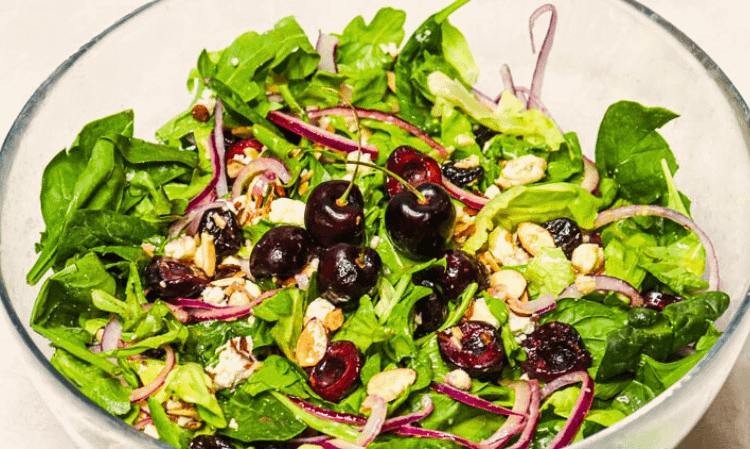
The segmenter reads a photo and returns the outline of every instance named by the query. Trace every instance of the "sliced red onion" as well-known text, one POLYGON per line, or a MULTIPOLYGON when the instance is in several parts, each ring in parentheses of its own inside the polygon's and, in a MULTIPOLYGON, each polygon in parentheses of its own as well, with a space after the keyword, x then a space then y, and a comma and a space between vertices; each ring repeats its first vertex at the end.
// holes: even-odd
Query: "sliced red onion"
POLYGON ((225 200, 212 200, 198 205, 186 212, 184 216, 170 226, 168 238, 172 238, 176 236, 184 229, 188 235, 196 235, 200 219, 206 210, 216 207, 227 207, 229 203, 225 200))
POLYGON ((580 187, 592 193, 596 191, 599 185, 600 178, 597 167, 594 162, 587 157, 583 156, 584 164, 583 178, 581 182, 580 187))
POLYGON ((101 344, 101 351, 105 352, 117 349, 121 340, 122 334, 122 324, 118 320, 113 318, 106 325, 103 330, 101 344))
POLYGON ((336 60, 336 54, 339 41, 337 38, 328 34, 320 32, 316 44, 316 51, 320 56, 320 60, 317 68, 319 71, 323 71, 331 73, 338 73, 338 70, 336 60))
POLYGON ((224 306, 221 306, 209 303, 200 299, 181 298, 177 298, 170 301, 170 303, 183 308, 190 308, 210 310, 220 309, 224 306))
POLYGON ((498 105, 496 101, 484 93, 475 88, 472 88, 472 92, 479 101, 486 107, 488 111, 494 111, 498 105))
POLYGON ((523 416, 527 416, 531 402, 531 389, 528 382, 518 381, 507 385, 515 391, 515 398, 513 410, 517 415, 510 416, 500 428, 491 436, 480 443, 483 448, 501 448, 515 435, 519 433, 525 428, 523 416))
MULTIPOLYGON (((180 307, 173 305, 174 304, 165 303, 170 310, 173 315, 180 322, 184 324, 188 322, 190 318, 189 314, 184 310, 180 307)), ((144 308, 145 310, 145 305, 144 308)))
POLYGON ((213 142, 215 149, 214 153, 219 163, 218 165, 219 171, 216 187, 216 197, 222 197, 228 193, 226 170, 226 163, 225 158, 226 150, 224 142, 223 123, 223 104, 220 99, 217 98, 214 114, 215 120, 215 125, 213 133, 213 142))
POLYGON ((287 396, 290 400, 304 411, 320 418, 339 423, 363 426, 367 423, 367 418, 357 415, 329 410, 315 405, 294 396, 287 396))
POLYGON ((354 117, 355 113, 360 118, 364 118, 378 121, 394 125, 408 132, 422 140, 444 157, 448 155, 448 151, 440 144, 434 140, 431 136, 412 124, 401 119, 394 115, 375 110, 355 108, 354 110, 350 108, 340 107, 335 107, 326 109, 309 111, 308 116, 313 119, 325 116, 354 117))
POLYGON ((537 104, 536 100, 540 98, 542 84, 547 61, 554 37, 557 21, 557 11, 553 4, 547 4, 540 7, 533 12, 529 20, 529 28, 532 47, 532 51, 535 52, 533 27, 537 19, 545 13, 550 12, 551 16, 547 32, 539 53, 532 80, 527 105, 527 109, 537 108, 537 104))
POLYGON ((604 211, 599 214, 595 220, 594 227, 599 228, 616 221, 635 216, 658 216, 669 219, 691 230, 696 234, 705 250, 707 259, 706 268, 708 272, 708 290, 715 291, 720 289, 720 281, 718 259, 714 248, 708 236, 697 225, 692 219, 680 213, 666 207, 651 205, 630 205, 604 211))
POLYGON ((540 297, 534 300, 523 303, 519 303, 523 308, 530 311, 536 315, 540 315, 555 308, 556 308, 556 296, 549 294, 540 297))
POLYGON ((533 379, 528 382, 530 389, 530 397, 529 416, 524 429, 516 443, 508 449, 528 449, 531 443, 532 438, 536 430, 540 415, 540 392, 538 382, 533 379))
POLYGON ((395 430, 395 433, 402 436, 408 436, 422 438, 430 438, 451 441, 465 447, 472 449, 488 449, 488 448, 465 438, 457 435, 442 431, 420 428, 407 425, 395 430))
POLYGON ((414 413, 388 419, 385 422, 382 429, 383 432, 390 431, 405 426, 423 419, 430 415, 434 409, 434 405, 428 394, 422 396, 422 408, 414 413))
POLYGON ((256 304, 251 304, 246 305, 226 306, 213 309, 209 309, 191 310, 189 313, 192 318, 197 321, 202 321, 215 320, 224 321, 243 317, 251 313, 252 309, 256 304))
POLYGON ((237 175, 233 184, 231 194, 232 198, 236 198, 242 194, 242 190, 249 178, 259 173, 263 173, 269 179, 279 179, 282 183, 286 183, 290 181, 291 175, 284 163, 275 158, 261 157, 252 160, 249 164, 242 168, 237 175))
POLYGON ((99 345, 93 345, 88 347, 88 348, 90 351, 91 352, 97 354, 95 353, 100 353, 102 352, 102 348, 101 344, 97 344, 99 345))
POLYGON ((137 422, 133 423, 133 427, 138 430, 142 430, 146 428, 149 425, 153 424, 153 421, 151 417, 146 417, 137 422))
POLYGON ((448 193, 455 198, 470 207, 476 210, 479 210, 490 201, 487 197, 480 196, 465 190, 457 186, 451 182, 445 177, 442 178, 442 183, 448 193))
POLYGON ((130 392, 130 402, 133 403, 139 402, 147 398, 162 386, 168 375, 175 366, 175 354, 170 345, 164 346, 166 352, 165 365, 158 375, 149 383, 130 392))
MULTIPOLYGON (((504 90, 516 95, 516 88, 511 72, 510 68, 507 64, 503 64, 500 70, 500 74, 503 82, 504 90)), ((493 103, 497 104, 499 102, 502 95, 502 92, 493 103)))
MULTIPOLYGON (((637 289, 627 282, 621 279, 609 276, 601 275, 595 275, 593 276, 586 276, 594 281, 593 291, 609 291, 623 294, 630 298, 630 306, 635 307, 643 306, 644 300, 637 289)), ((579 298, 585 295, 579 290, 574 282, 564 290, 558 297, 561 298, 579 298)))
MULTIPOLYGON (((279 111, 272 111, 268 113, 267 118, 275 124, 292 132, 319 144, 348 153, 358 151, 360 147, 357 142, 345 137, 324 130, 320 128, 305 122, 294 116, 283 113, 279 111)), ((362 144, 360 149, 364 152, 370 154, 374 158, 378 156, 378 151, 375 146, 368 144, 362 144)))
POLYGON ((566 423, 562 429, 548 445, 547 449, 560 449, 570 444, 580 428, 593 401, 595 385, 593 381, 586 371, 576 371, 559 377, 546 385, 542 391, 542 396, 545 398, 549 397, 552 393, 560 388, 574 383, 581 382, 582 384, 580 392, 576 402, 566 423))
POLYGON ((365 447, 371 443, 380 433, 386 420, 387 412, 387 403, 380 395, 370 395, 363 401, 362 405, 371 410, 370 416, 361 431, 361 435, 357 439, 355 444, 365 447))
POLYGON ((498 405, 474 395, 467 393, 466 392, 443 383, 432 382, 431 387, 433 390, 439 393, 444 394, 457 401, 485 411, 506 416, 511 415, 521 416, 523 417, 527 416, 525 413, 521 412, 520 413, 498 405))

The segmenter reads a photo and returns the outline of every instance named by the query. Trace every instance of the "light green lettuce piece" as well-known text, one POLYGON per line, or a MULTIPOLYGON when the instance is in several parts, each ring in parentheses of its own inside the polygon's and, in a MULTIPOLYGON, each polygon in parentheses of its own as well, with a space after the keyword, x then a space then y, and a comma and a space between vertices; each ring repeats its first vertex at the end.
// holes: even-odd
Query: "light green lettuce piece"
POLYGON ((535 145, 544 146, 555 152, 565 140, 562 134, 555 124, 539 110, 533 109, 526 109, 524 104, 512 94, 503 93, 498 107, 492 110, 482 103, 460 82, 439 71, 436 71, 427 76, 428 89, 435 96, 437 104, 442 100, 462 110, 480 123, 489 128, 499 132, 523 137, 535 145))
POLYGON ((567 183, 552 183, 528 186, 516 186, 504 191, 499 195, 493 198, 484 206, 475 219, 475 231, 465 243, 462 249, 473 254, 486 243, 490 232, 497 226, 510 230, 520 223, 526 221, 540 223, 553 219, 565 217, 574 220, 582 229, 592 229, 597 214, 600 200, 589 192, 575 185, 567 183))
POLYGON ((530 285, 540 296, 549 293, 556 296, 561 293, 564 289, 575 281, 575 272, 570 261, 566 257, 561 248, 544 247, 528 264, 524 274, 530 285))

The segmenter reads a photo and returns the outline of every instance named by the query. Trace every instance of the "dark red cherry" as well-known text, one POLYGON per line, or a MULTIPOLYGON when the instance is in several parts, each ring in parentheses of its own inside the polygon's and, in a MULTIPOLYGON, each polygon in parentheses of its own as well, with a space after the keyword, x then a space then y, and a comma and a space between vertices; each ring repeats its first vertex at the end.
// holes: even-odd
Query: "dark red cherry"
POLYGON ((318 268, 318 276, 319 286, 325 297, 335 304, 343 308, 356 307, 359 298, 373 289, 377 283, 382 266, 381 258, 377 252, 371 248, 344 243, 339 243, 323 251, 320 257, 318 268))
POLYGON ((407 189, 402 191, 391 198, 387 206, 385 214, 385 225, 389 235, 395 247, 408 256, 415 259, 425 259, 437 257, 445 247, 452 234, 456 218, 456 212, 449 195, 440 185, 429 183, 423 183, 415 188, 426 198, 422 202, 414 193, 407 189))
POLYGON ((582 338, 575 328, 562 322, 550 322, 538 327, 523 341, 522 346, 526 351, 528 359, 521 364, 522 370, 531 378, 549 382, 562 375, 575 371, 586 370, 591 366, 592 360, 591 353, 584 347, 582 338))
POLYGON ((437 334, 438 338, 439 351, 444 361, 452 367, 462 369, 473 377, 480 377, 502 370, 505 353, 498 332, 492 325, 481 321, 466 321, 458 325, 447 329, 437 334))
POLYGON ((347 180, 333 180, 324 182, 315 187, 308 198, 305 209, 304 217, 305 227, 322 246, 329 246, 339 242, 354 243, 360 243, 364 235, 364 202, 361 192, 357 186, 353 185, 344 201, 340 201, 350 184, 347 180))
POLYGON ((461 250, 455 249, 449 249, 444 252, 443 256, 446 260, 446 266, 441 281, 446 298, 450 300, 457 299, 470 283, 477 283, 479 291, 487 287, 488 275, 484 265, 478 261, 475 257, 461 250))
POLYGON ((198 234, 205 232, 213 236, 217 259, 236 254, 244 242, 244 237, 236 216, 233 211, 225 207, 215 207, 205 211, 199 223, 198 230, 198 234))
MULTIPOLYGON (((416 186, 426 182, 431 182, 437 184, 441 184, 442 178, 440 165, 432 158, 409 146, 404 145, 396 148, 389 156, 386 164, 386 168, 402 178, 411 185, 416 186)), ((389 197, 393 197, 404 189, 404 185, 391 176, 387 176, 386 181, 386 190, 389 197)))
POLYGON ((682 301, 685 299, 680 297, 674 296, 664 293, 657 291, 648 291, 643 294, 644 302, 643 307, 658 311, 662 311, 667 305, 678 302, 682 301))
POLYGON ((338 402, 355 389, 359 382, 359 376, 364 363, 364 358, 354 344, 349 341, 341 340, 330 343, 323 358, 310 372, 310 381, 312 389, 325 400, 332 402, 338 402))
POLYGON ((299 272, 306 264, 310 252, 311 242, 311 237, 305 229, 295 226, 279 226, 268 231, 261 237, 251 251, 249 262, 251 274, 257 278, 275 276, 282 279, 288 278, 299 272))
POLYGON ((203 289, 207 286, 210 281, 207 275, 200 269, 192 265, 186 264, 175 259, 164 257, 155 257, 146 268, 144 272, 145 283, 154 296, 164 299, 183 297, 189 298, 198 296, 203 289))
POLYGON ((202 434, 197 436, 191 440, 188 446, 188 449, 232 449, 236 447, 223 437, 219 435, 202 434))

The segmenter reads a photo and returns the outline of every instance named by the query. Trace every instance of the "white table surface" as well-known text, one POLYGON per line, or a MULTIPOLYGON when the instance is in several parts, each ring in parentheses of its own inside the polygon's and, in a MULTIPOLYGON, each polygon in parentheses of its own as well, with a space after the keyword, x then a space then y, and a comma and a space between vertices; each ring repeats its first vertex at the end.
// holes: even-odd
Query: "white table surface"
MULTIPOLYGON (((64 59, 113 22, 142 4, 146 0, 0 0, 0 64, 2 72, 0 94, 0 138, 4 138, 17 114, 36 88, 64 59)), ((746 99, 750 101, 750 33, 747 22, 750 5, 746 0, 641 0, 692 38, 726 73, 746 99)), ((15 341, 10 334, 7 319, 1 319, 0 324, 0 395, 3 403, 0 409, 0 448, 70 449, 75 447, 25 376, 15 341)), ((678 448, 683 449, 721 448, 750 449, 750 345, 747 345, 723 389, 702 420, 678 448)))

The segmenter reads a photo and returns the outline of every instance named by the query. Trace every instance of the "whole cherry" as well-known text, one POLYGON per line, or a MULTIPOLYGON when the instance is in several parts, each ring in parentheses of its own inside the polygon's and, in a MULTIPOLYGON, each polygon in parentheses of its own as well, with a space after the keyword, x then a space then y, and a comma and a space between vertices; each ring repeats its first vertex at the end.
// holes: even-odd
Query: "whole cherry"
MULTIPOLYGON (((404 145, 396 148, 389 156, 385 168, 394 173, 413 186, 417 186, 423 183, 428 182, 440 184, 442 180, 441 168, 437 161, 412 147, 404 145)), ((386 191, 391 198, 405 189, 405 186, 397 179, 392 176, 387 176, 386 181, 386 191)))
POLYGON ((313 189, 307 201, 304 214, 305 227, 322 246, 329 246, 339 242, 354 243, 360 243, 364 235, 364 201, 360 190, 356 185, 344 180, 333 180, 321 183, 313 189))
POLYGON ((356 307, 359 298, 373 289, 377 283, 382 266, 382 262, 378 253, 371 248, 344 243, 339 243, 327 249, 321 254, 318 266, 318 276, 319 286, 325 297, 335 304, 343 308, 351 308, 356 307))
POLYGON ((452 234, 456 219, 456 212, 449 195, 440 185, 427 182, 416 187, 417 194, 409 189, 403 190, 392 197, 387 206, 385 214, 385 226, 390 237, 397 250, 414 259, 426 259, 437 257, 445 247, 452 234))

